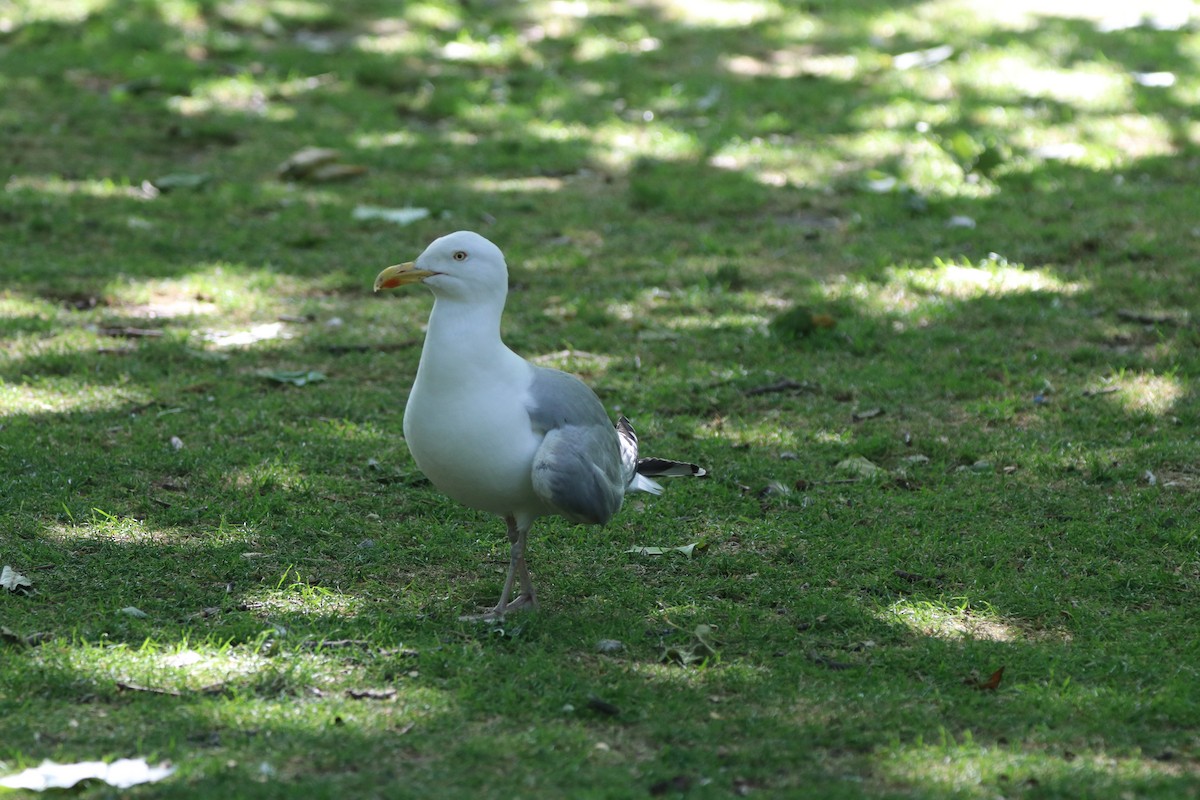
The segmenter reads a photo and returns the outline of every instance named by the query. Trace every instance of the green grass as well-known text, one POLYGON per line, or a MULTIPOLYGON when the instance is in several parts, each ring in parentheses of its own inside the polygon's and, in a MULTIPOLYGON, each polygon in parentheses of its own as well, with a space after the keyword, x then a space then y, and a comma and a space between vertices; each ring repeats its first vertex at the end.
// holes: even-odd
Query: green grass
MULTIPOLYGON (((6 156, 0 223, 0 560, 33 580, 33 594, 0 593, 0 775, 41 763, 141 757, 177 767, 171 778, 127 793, 139 797, 542 797, 1099 798, 1200 796, 1198 325, 1200 18, 1179 20, 1150 3, 1145 21, 1100 3, 1091 17, 1052 2, 1041 16, 982 2, 543 3, 20 0, 0 7, 0 147, 6 156), (633 418, 648 453, 703 462, 711 478, 671 482, 662 498, 635 497, 604 530, 540 521, 529 551, 544 607, 491 627, 457 620, 498 595, 508 554, 501 523, 442 498, 412 464, 399 427, 431 298, 420 289, 372 297, 374 274, 458 228, 479 229, 507 252, 513 285, 504 331, 514 350, 585 376, 612 411, 633 418), (275 167, 307 146, 332 147, 365 174, 337 182, 281 182, 275 167), (429 208, 430 217, 407 226, 352 216, 357 205, 429 208), (796 305, 836 322, 780 338, 769 322, 796 305), (262 377, 276 370, 320 371, 326 379, 297 388, 262 377), (708 545, 653 558, 629 549, 708 545), (842 463, 858 456, 880 468, 867 477, 842 463), (975 688, 1004 666, 996 691, 975 688)), ((117 790, 90 783, 74 796, 109 797, 117 790)))

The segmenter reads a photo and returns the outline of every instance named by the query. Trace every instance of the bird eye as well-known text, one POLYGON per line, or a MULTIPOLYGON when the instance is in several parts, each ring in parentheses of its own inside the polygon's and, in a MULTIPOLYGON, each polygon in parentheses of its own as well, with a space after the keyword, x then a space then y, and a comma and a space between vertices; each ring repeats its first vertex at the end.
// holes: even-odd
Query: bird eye
POLYGON ((460 250, 454 252, 452 256, 454 260, 459 261, 463 261, 467 259, 468 255, 465 251, 460 250))

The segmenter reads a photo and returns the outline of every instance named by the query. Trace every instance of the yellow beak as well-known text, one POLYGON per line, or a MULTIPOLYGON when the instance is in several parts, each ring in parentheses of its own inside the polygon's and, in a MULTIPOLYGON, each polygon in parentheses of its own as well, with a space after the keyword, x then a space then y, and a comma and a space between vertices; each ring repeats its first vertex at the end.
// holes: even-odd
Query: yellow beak
POLYGON ((419 282, 438 273, 416 268, 414 261, 390 266, 379 273, 374 282, 374 291, 378 292, 382 289, 390 289, 413 283, 419 282))

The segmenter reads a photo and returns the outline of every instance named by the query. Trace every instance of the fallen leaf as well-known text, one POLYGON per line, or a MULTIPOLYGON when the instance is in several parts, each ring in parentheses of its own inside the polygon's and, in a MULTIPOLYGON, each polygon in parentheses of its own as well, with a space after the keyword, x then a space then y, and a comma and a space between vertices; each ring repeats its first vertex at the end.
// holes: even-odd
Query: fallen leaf
POLYGON ((133 606, 131 606, 120 609, 118 613, 135 618, 148 618, 149 616, 147 613, 133 606))
POLYGON ((407 225, 428 217, 432 214, 429 209, 416 207, 388 208, 364 205, 358 205, 351 214, 355 220, 382 220, 401 225, 407 225))
POLYGON ((851 419, 855 422, 859 422, 883 415, 885 413, 884 409, 877 407, 861 411, 853 412, 851 419))
POLYGON ((151 185, 162 193, 177 189, 193 189, 201 187, 210 180, 210 176, 206 174, 190 173, 171 173, 151 180, 151 185))
POLYGON ((666 663, 675 663, 681 666, 689 666, 697 664, 702 664, 709 659, 718 655, 716 644, 713 638, 713 627, 706 624, 699 624, 692 630, 692 639, 688 643, 668 646, 664 650, 660 660, 666 663))
POLYGON ((975 689, 985 691, 993 691, 997 689, 1001 682, 1005 668, 1002 666, 991 674, 987 680, 981 680, 975 677, 964 679, 963 683, 975 689))
POLYGON ((9 565, 5 565, 0 572, 0 586, 12 592, 24 594, 29 594, 32 590, 32 581, 20 573, 16 571, 9 565))
POLYGON ((161 337, 164 331, 157 329, 150 329, 131 327, 101 327, 96 329, 96 333, 103 336, 114 337, 137 338, 150 338, 161 337))
POLYGON ((58 788, 71 788, 81 781, 91 779, 98 779, 112 786, 124 789, 140 784, 160 781, 174 773, 174 767, 163 764, 153 768, 143 759, 120 759, 109 764, 101 761, 80 762, 69 764, 61 764, 51 761, 43 761, 41 765, 0 779, 0 786, 15 789, 28 789, 36 791, 58 788))
POLYGON ((627 549, 623 552, 647 556, 659 556, 674 552, 679 552, 690 558, 698 551, 704 550, 708 545, 707 541, 702 540, 687 545, 674 547, 646 546, 633 546, 627 549))
POLYGON ((387 688, 383 689, 347 689, 345 694, 352 699, 361 700, 383 700, 392 698, 397 694, 397 690, 393 688, 387 688))
POLYGON ((928 68, 944 62, 953 56, 955 51, 953 47, 947 44, 926 49, 898 54, 892 57, 892 65, 896 70, 904 71, 916 68, 928 68))
POLYGON ((301 179, 308 176, 318 168, 336 161, 340 158, 340 151, 328 148, 308 147, 300 150, 293 154, 276 169, 280 178, 289 179, 301 179))
POLYGON ((852 473, 862 478, 875 477, 887 472, 885 470, 864 457, 856 455, 843 460, 836 465, 835 469, 841 472, 852 473))
POLYGON ((279 383, 284 383, 301 386, 326 380, 326 376, 322 372, 311 370, 260 370, 256 373, 261 377, 279 383))
POLYGON ((117 681, 115 685, 122 691, 130 691, 178 697, 183 693, 177 690, 154 687, 123 681, 117 681))
POLYGON ((590 695, 587 701, 587 707, 592 710, 603 715, 612 717, 619 716, 620 710, 617 706, 594 695, 590 695))

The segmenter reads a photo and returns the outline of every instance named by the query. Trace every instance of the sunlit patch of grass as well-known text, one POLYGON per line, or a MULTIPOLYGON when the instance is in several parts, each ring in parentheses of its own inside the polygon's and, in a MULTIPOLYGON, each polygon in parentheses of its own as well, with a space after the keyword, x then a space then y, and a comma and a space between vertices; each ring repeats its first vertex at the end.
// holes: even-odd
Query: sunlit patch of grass
POLYGON ((0 318, 5 319, 30 318, 49 318, 54 316, 60 311, 60 306, 46 299, 11 292, 6 290, 0 296, 0 318))
POLYGON ((276 121, 288 120, 295 116, 295 110, 281 102, 329 85, 337 79, 331 75, 319 75, 286 79, 279 79, 240 73, 234 76, 215 78, 197 83, 188 96, 176 96, 169 99, 168 106, 182 116, 193 117, 217 111, 224 113, 239 113, 251 116, 260 116, 276 121))
POLYGON ((136 186, 107 179, 69 179, 51 175, 14 175, 8 179, 4 190, 8 192, 34 192, 47 195, 66 197, 78 195, 99 198, 120 198, 145 201, 154 199, 155 193, 147 190, 140 185, 136 186))
POLYGON ((494 178, 478 178, 470 182, 471 188, 477 191, 486 192, 505 192, 538 193, 555 192, 562 189, 564 182, 561 178, 542 176, 502 179, 494 178))
POLYGON ((701 154, 702 149, 695 135, 670 126, 649 122, 636 124, 613 119, 595 127, 593 134, 593 141, 598 150, 598 160, 611 168, 626 169, 638 159, 649 157, 675 160, 695 157, 701 154))
POLYGON ((800 76, 819 76, 842 80, 850 80, 865 70, 861 59, 857 54, 820 52, 810 47, 792 47, 775 50, 766 58, 743 55, 722 56, 720 66, 731 74, 747 77, 767 77, 790 79, 800 76))
POLYGON ((303 570, 288 567, 273 588, 263 588, 255 590, 247 595, 253 608, 261 613, 289 613, 305 615, 337 615, 351 618, 362 612, 366 604, 362 598, 313 581, 303 570))
MULTIPOLYGON (((193 302, 207 313, 213 308, 223 314, 243 316, 272 308, 279 302, 279 293, 285 291, 279 274, 267 268, 254 268, 227 262, 196 264, 186 273, 176 278, 132 281, 124 278, 112 282, 105 290, 122 303, 141 305, 153 304, 157 300, 184 303, 193 302)), ((300 287, 292 285, 285 292, 297 292, 300 287)))
MULTIPOLYGON (((1054 786, 1071 796, 1105 796, 1141 782, 1151 783, 1179 775, 1178 769, 1170 764, 1147 757, 1111 756, 1102 751, 1072 752, 1066 757, 1047 752, 1028 751, 1022 752, 1006 746, 976 744, 968 738, 963 744, 917 745, 896 747, 881 755, 878 766, 890 781, 953 793, 955 797, 989 799, 1018 787, 1053 791, 1054 786)), ((1118 793, 1133 795, 1131 790, 1118 793)))
POLYGON ((660 40, 649 35, 645 28, 638 26, 630 26, 619 37, 593 33, 582 37, 575 51, 575 58, 582 62, 595 61, 615 55, 632 53, 636 54, 652 52, 663 46, 660 40))
POLYGON ((707 426, 697 434, 709 437, 737 446, 748 446, 770 448, 776 450, 795 450, 803 445, 805 432, 801 427, 789 421, 785 421, 781 412, 777 411, 754 417, 724 418, 707 426))
POLYGON ((761 0, 650 0, 647 5, 657 8, 665 18, 678 21, 684 24, 700 27, 723 28, 744 27, 782 17, 783 13, 778 3, 761 0))
POLYGON ((1170 413, 1178 401, 1187 393, 1184 383, 1174 374, 1157 374, 1151 371, 1138 372, 1122 372, 1110 378, 1107 382, 1109 386, 1116 387, 1119 391, 1104 396, 1127 413, 1149 414, 1159 416, 1170 413))
POLYGON ((1048 268, 1028 268, 1019 264, 1012 264, 1001 258, 993 258, 974 264, 936 260, 933 268, 894 268, 888 271, 891 279, 920 292, 958 299, 972 299, 987 296, 1001 296, 1036 292, 1066 295, 1076 294, 1085 288, 1081 283, 1065 281, 1048 268))
POLYGON ((53 22, 64 23, 79 22, 111 5, 111 0, 13 0, 0 10, 0 32, 6 32, 20 26, 36 22, 53 22))
POLYGON ((821 288, 828 299, 851 299, 862 308, 874 313, 918 317, 934 313, 951 303, 982 298, 1024 294, 1071 296, 1087 289, 1085 282, 1063 280, 1051 268, 1028 268, 997 256, 976 263, 946 261, 936 258, 932 267, 893 267, 888 269, 883 282, 838 280, 825 282, 821 288))
POLYGON ((149 393, 140 387, 100 384, 90 380, 85 382, 78 378, 56 377, 39 377, 26 383, 9 383, 0 381, 0 417, 18 415, 63 414, 75 412, 108 411, 149 401, 149 393))
POLYGON ((959 598, 948 601, 929 601, 904 598, 879 611, 880 618, 891 623, 897 622, 922 635, 948 639, 970 638, 1001 642, 1024 639, 1024 634, 1021 629, 1005 621, 985 604, 972 603, 964 598, 959 598))
POLYGON ((379 149, 393 147, 413 147, 421 143, 421 138, 411 131, 383 131, 377 132, 360 134, 354 138, 354 145, 361 149, 379 149))
POLYGON ((1002 51, 981 54, 960 71, 959 79, 972 90, 1000 100, 1013 100, 1031 97, 1046 98, 1087 110, 1115 112, 1130 106, 1130 82, 1124 73, 1107 64, 1074 64, 1071 69, 1062 69, 1046 59, 1045 54, 1011 45, 1002 51))

